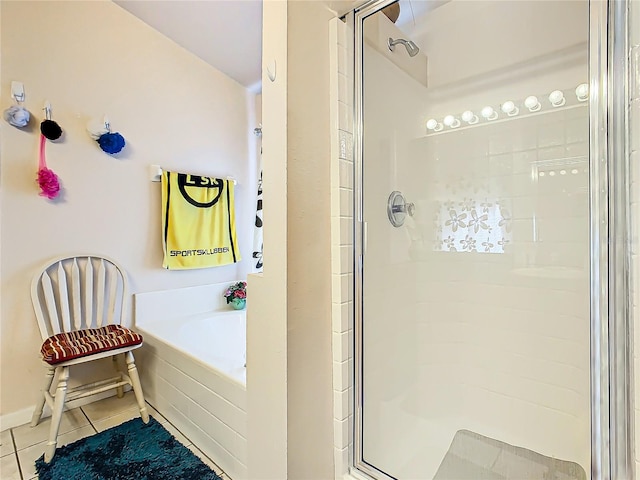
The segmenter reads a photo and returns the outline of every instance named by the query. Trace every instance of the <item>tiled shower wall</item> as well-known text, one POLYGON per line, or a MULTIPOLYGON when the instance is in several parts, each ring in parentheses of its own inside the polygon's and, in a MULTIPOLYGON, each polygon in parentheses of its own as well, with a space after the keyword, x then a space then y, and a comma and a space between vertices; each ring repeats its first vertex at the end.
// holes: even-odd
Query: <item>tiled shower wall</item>
POLYGON ((630 134, 629 148, 630 154, 631 188, 631 212, 633 225, 632 248, 633 310, 635 343, 634 348, 634 365, 635 417, 636 479, 640 473, 640 358, 639 354, 640 350, 640 223, 640 162, 640 1, 631 1, 629 29, 630 35, 630 73, 629 92, 630 100, 629 123, 628 127, 630 134))
POLYGON ((353 422, 354 415, 353 394, 353 235, 353 98, 353 47, 347 40, 352 37, 346 24, 335 18, 330 25, 330 56, 332 144, 331 167, 331 232, 332 254, 332 309, 334 416, 334 444, 335 478, 341 478, 348 473, 349 466, 352 462, 353 422))

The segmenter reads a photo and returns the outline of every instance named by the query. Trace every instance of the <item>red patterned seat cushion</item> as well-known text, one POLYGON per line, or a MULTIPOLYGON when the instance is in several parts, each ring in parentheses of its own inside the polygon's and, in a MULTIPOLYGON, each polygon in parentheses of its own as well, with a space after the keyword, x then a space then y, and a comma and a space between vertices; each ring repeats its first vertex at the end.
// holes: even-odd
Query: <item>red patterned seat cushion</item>
POLYGON ((66 361, 98 353, 141 344, 143 340, 142 336, 127 328, 117 325, 109 325, 95 329, 85 329, 53 335, 45 340, 41 348, 41 352, 44 361, 52 365, 66 361))

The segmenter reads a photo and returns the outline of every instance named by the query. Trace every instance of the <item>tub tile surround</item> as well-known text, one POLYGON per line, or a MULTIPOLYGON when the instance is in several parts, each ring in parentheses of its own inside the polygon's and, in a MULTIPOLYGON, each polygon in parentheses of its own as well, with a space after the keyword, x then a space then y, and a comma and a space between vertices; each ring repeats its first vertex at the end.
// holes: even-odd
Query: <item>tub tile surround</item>
POLYGON ((353 148, 353 45, 346 40, 353 37, 349 27, 342 21, 335 19, 330 23, 331 134, 331 231, 332 253, 332 307, 334 418, 334 450, 335 478, 344 478, 353 462, 353 436, 354 414, 353 373, 354 369, 353 348, 354 343, 353 332, 353 221, 353 199, 354 177, 353 148))
POLYGON ((210 312, 228 310, 223 294, 229 286, 242 280, 233 280, 228 282, 159 291, 140 293, 134 295, 134 308, 136 315, 135 320, 136 326, 142 326, 150 322, 155 322, 187 316, 210 312))
MULTIPOLYGON (((65 445, 138 417, 139 413, 133 393, 128 391, 123 398, 111 397, 63 412, 59 445, 65 445)), ((2 431, 0 435, 0 477, 4 480, 37 480, 34 461, 42 455, 48 434, 50 418, 45 418, 38 426, 33 428, 28 424, 2 431)), ((222 469, 184 435, 151 405, 147 404, 149 412, 164 428, 225 480, 229 480, 222 469)))
MULTIPOLYGON (((229 309, 223 296, 224 291, 232 282, 156 292, 150 292, 134 295, 136 327, 145 335, 145 343, 137 355, 141 380, 146 397, 185 435, 198 445, 199 449, 233 478, 239 479, 247 477, 247 443, 246 388, 243 379, 233 378, 217 368, 209 365, 198 355, 190 354, 172 335, 176 335, 189 326, 183 321, 206 321, 221 312, 230 312, 229 321, 237 321, 241 315, 229 309), (167 326, 172 326, 175 333, 171 334, 167 326)), ((246 349, 246 339, 243 346, 246 349)))

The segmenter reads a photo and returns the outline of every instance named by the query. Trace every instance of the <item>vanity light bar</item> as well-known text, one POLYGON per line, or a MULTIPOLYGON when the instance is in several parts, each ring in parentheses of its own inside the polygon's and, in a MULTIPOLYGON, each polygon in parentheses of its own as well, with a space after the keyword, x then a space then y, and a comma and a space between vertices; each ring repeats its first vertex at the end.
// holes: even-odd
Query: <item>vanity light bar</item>
MULTIPOLYGON (((500 105, 499 111, 490 106, 484 106, 478 115, 471 110, 466 110, 460 115, 460 119, 452 114, 448 114, 440 121, 435 118, 430 118, 426 123, 427 133, 435 133, 440 132, 446 129, 451 130, 459 127, 478 124, 481 120, 485 123, 494 121, 500 118, 501 114, 503 119, 518 116, 521 112, 537 112, 543 109, 543 104, 537 96, 532 95, 525 98, 521 104, 521 108, 513 100, 508 100, 500 105)), ((567 100, 563 91, 559 90, 553 90, 544 101, 545 107, 553 109, 561 107, 566 105, 567 100)), ((574 92, 576 100, 580 103, 586 102, 589 97, 589 88, 587 83, 582 83, 575 88, 574 92)))

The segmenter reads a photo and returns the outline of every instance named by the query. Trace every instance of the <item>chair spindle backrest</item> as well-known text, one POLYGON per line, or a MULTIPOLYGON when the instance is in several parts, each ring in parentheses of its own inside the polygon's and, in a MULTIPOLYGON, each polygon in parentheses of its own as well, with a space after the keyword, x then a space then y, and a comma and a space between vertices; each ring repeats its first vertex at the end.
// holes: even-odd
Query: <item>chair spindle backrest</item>
POLYGON ((33 278, 31 289, 32 302, 42 337, 44 339, 54 334, 88 328, 96 328, 114 323, 121 324, 126 318, 127 279, 123 269, 113 260, 103 256, 83 255, 59 258, 47 262, 33 278))

